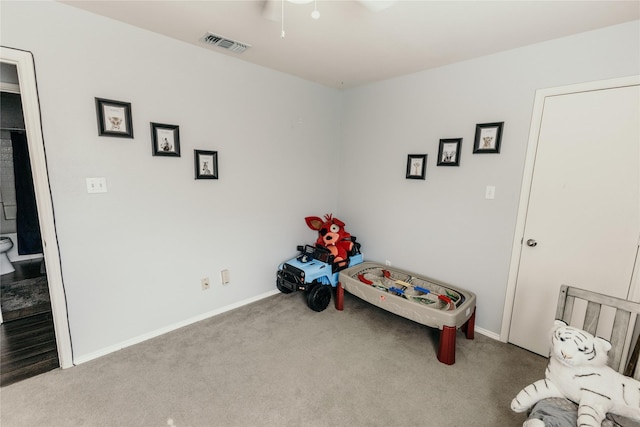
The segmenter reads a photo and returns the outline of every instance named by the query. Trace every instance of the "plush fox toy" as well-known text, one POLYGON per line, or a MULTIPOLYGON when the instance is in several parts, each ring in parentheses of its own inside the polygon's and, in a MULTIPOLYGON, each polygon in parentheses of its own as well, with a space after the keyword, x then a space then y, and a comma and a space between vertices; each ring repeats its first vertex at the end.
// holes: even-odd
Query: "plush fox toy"
POLYGON ((331 254, 334 255, 334 262, 338 262, 347 259, 349 251, 353 249, 353 242, 350 240, 351 236, 344 228, 345 224, 337 218, 332 217, 332 214, 327 214, 324 219, 314 216, 306 217, 305 220, 310 229, 317 230, 319 234, 316 245, 325 247, 330 250, 331 254))

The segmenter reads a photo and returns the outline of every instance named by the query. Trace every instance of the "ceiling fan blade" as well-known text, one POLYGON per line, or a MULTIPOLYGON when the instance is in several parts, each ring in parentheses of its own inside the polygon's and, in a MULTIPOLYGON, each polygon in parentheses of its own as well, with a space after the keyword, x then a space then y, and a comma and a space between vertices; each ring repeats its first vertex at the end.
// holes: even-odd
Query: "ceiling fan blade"
POLYGON ((269 20, 276 22, 281 22, 281 9, 282 5, 281 0, 264 0, 262 3, 262 17, 269 20))
POLYGON ((373 12, 378 12, 388 8, 392 6, 398 0, 358 0, 358 2, 368 9, 373 12))
MULTIPOLYGON (((275 22, 281 22, 282 8, 282 0, 263 0, 262 5, 262 16, 265 18, 275 22)), ((397 0, 354 0, 372 12, 378 12, 388 8, 395 4, 397 0)), ((314 0, 285 0, 286 2, 294 4, 305 4, 310 3, 314 0)))

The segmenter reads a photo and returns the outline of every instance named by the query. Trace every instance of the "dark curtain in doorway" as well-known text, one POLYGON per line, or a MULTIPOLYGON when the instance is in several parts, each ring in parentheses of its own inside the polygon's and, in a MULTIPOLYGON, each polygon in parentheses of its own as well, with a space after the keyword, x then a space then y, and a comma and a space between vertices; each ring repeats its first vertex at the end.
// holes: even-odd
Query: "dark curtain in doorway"
POLYGON ((26 135, 24 132, 11 132, 11 138, 13 149, 14 171, 15 176, 17 216, 16 220, 18 253, 21 255, 38 254, 43 252, 33 180, 26 135))

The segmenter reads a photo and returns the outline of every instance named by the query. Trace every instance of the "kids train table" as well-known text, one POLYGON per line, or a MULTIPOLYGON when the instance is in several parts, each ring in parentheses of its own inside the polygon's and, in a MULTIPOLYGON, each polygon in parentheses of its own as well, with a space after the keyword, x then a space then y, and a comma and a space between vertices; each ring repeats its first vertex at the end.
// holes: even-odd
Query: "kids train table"
POLYGON ((338 293, 343 292, 342 288, 352 294, 383 309, 421 324, 440 330, 439 348, 437 356, 439 361, 450 366, 455 363, 456 330, 461 327, 467 339, 474 339, 476 296, 471 292, 428 278, 395 268, 371 262, 365 262, 340 271, 338 293))

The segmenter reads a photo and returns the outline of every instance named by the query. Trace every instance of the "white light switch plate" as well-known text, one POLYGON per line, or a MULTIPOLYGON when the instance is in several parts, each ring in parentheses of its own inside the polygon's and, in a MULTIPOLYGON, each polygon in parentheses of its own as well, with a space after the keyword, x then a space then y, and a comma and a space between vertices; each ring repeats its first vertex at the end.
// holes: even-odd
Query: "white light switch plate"
POLYGON ((94 177, 92 178, 86 178, 87 190, 88 193, 107 193, 106 179, 103 177, 94 177))
POLYGON ((494 186, 489 185, 487 186, 486 187, 485 198, 488 199, 495 199, 495 193, 496 187, 494 186))

